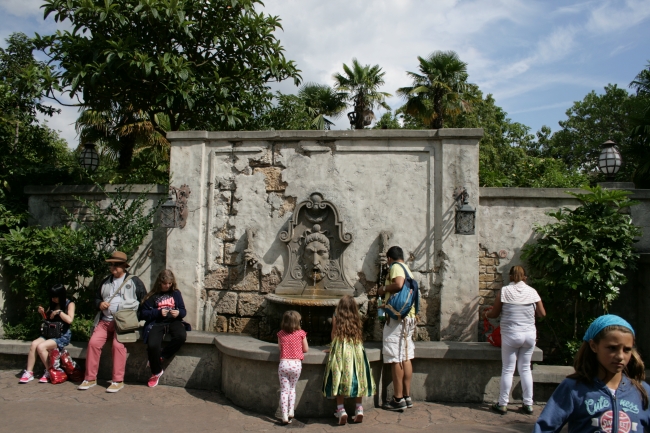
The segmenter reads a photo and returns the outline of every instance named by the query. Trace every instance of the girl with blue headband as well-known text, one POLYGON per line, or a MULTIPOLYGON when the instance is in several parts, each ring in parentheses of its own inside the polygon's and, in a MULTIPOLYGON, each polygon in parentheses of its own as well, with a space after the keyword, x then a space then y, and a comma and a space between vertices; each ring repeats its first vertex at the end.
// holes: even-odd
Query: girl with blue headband
POLYGON ((569 376, 560 384, 551 397, 536 423, 534 433, 559 432, 567 422, 569 433, 594 433, 598 432, 617 433, 644 432, 650 430, 650 412, 648 408, 648 395, 650 388, 645 382, 645 369, 644 364, 635 348, 635 332, 627 321, 615 315, 605 315, 594 320, 584 336, 582 345, 577 354, 574 363, 575 373, 569 376))

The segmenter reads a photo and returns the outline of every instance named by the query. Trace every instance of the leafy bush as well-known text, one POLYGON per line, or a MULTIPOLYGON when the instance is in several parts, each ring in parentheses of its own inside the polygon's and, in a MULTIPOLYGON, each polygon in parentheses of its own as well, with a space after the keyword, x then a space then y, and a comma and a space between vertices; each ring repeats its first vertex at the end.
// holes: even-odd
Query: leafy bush
POLYGON ((87 340, 95 313, 94 293, 107 271, 105 260, 114 250, 119 249, 131 256, 154 227, 153 217, 159 206, 146 210, 146 193, 142 193, 133 199, 129 199, 129 188, 122 188, 113 193, 105 193, 109 204, 103 209, 96 203, 78 198, 89 210, 84 221, 70 215, 75 229, 68 227, 28 227, 11 229, 0 242, 0 255, 4 259, 10 283, 10 290, 24 301, 24 313, 19 323, 5 325, 5 338, 32 339, 38 337, 38 325, 41 320, 37 310, 38 305, 49 306, 46 289, 56 283, 65 284, 70 298, 74 297, 76 304, 76 316, 72 327, 74 340, 87 340))
POLYGON ((547 332, 541 342, 546 348, 551 360, 569 362, 579 346, 579 340, 588 325, 594 317, 607 311, 610 304, 619 296, 620 288, 628 281, 625 272, 635 268, 638 257, 633 250, 634 239, 642 234, 640 229, 632 224, 631 217, 623 211, 636 203, 628 199, 629 191, 607 190, 595 186, 586 194, 571 194, 581 202, 581 206, 573 210, 566 208, 548 214, 558 221, 537 227, 535 231, 540 237, 536 243, 525 246, 523 256, 531 268, 531 284, 538 289, 547 309, 547 317, 542 326, 547 332))

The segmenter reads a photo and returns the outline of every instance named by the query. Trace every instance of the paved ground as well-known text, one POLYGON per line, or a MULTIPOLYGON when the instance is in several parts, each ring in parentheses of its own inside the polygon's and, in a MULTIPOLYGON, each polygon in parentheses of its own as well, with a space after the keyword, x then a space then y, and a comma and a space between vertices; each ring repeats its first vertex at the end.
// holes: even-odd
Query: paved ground
MULTIPOLYGON (((334 417, 326 419, 298 419, 288 426, 281 426, 275 418, 255 414, 235 407, 219 393, 163 386, 150 389, 145 384, 129 384, 119 393, 107 394, 103 382, 87 391, 77 391, 75 385, 67 382, 59 385, 40 384, 35 381, 19 386, 16 371, 0 371, 0 432, 29 432, 62 431, 67 433, 88 432, 192 432, 283 431, 288 428, 301 428, 306 432, 352 431, 363 433, 435 431, 460 433, 469 432, 530 432, 536 417, 511 412, 504 416, 490 412, 487 404, 454 405, 416 402, 415 407, 402 413, 384 411, 379 409, 367 410, 363 424, 336 425, 334 417)), ((535 415, 539 415, 541 408, 535 407, 535 415)))

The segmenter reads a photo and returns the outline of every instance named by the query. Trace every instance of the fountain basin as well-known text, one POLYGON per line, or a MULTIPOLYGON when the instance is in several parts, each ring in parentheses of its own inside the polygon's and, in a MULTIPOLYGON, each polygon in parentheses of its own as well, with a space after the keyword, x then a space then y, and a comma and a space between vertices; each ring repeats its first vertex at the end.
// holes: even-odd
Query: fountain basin
MULTIPOLYGON (((312 307, 336 307, 341 297, 337 297, 316 295, 307 296, 301 295, 289 295, 267 294, 266 299, 274 303, 288 305, 312 307)), ((358 305, 365 303, 368 299, 366 295, 362 295, 354 298, 358 305)))

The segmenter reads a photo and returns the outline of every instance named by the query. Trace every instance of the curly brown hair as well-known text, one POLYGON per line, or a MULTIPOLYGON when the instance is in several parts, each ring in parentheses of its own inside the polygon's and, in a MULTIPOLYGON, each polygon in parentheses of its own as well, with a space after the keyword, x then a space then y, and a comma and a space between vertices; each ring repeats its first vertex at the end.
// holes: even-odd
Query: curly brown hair
MULTIPOLYGON (((574 360, 574 366, 575 372, 567 377, 589 384, 598 376, 599 366, 597 355, 591 348, 588 342, 583 342, 574 360)), ((645 367, 643 362, 635 347, 633 346, 630 359, 624 370, 625 375, 629 378, 631 382, 640 392, 642 399, 642 405, 644 410, 648 409, 649 402, 648 394, 642 384, 645 380, 645 367)), ((618 325, 613 325, 605 328, 592 339, 596 344, 610 332, 617 331, 634 335, 631 330, 626 327, 618 325)))
POLYGON ((171 283, 171 287, 169 292, 177 291, 178 289, 175 278, 174 274, 171 270, 165 269, 159 273, 155 282, 152 288, 143 299, 141 303, 143 303, 154 295, 162 292, 162 286, 161 288, 163 282, 167 283, 171 283))
POLYGON ((335 329, 333 330, 332 337, 353 342, 354 343, 358 343, 363 341, 362 330, 362 323, 357 304, 352 296, 346 295, 339 302, 335 311, 335 329))

